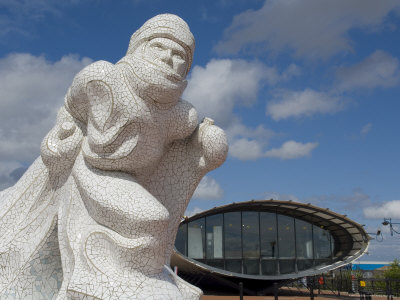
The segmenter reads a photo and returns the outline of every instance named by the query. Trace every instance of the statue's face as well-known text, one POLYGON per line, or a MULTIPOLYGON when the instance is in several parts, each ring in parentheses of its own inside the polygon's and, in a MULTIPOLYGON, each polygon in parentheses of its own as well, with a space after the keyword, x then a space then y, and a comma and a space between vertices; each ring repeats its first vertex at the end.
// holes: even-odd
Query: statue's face
POLYGON ((144 49, 144 58, 148 61, 154 64, 167 74, 176 77, 177 80, 181 80, 185 79, 188 66, 188 60, 186 52, 184 48, 179 44, 172 40, 165 38, 154 38, 147 43, 144 49))
POLYGON ((136 48, 132 53, 127 55, 126 58, 133 59, 129 63, 135 75, 132 79, 139 79, 132 85, 140 97, 147 99, 151 99, 156 102, 166 104, 176 103, 180 98, 187 85, 187 81, 185 78, 187 74, 190 60, 184 48, 176 42, 167 38, 153 38, 136 48))

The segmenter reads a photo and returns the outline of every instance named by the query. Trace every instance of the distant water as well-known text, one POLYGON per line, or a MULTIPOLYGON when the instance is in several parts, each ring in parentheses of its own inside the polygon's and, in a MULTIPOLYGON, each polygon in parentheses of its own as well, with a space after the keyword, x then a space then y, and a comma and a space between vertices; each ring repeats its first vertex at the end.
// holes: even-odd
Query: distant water
POLYGON ((384 266, 388 266, 391 264, 389 263, 382 262, 380 263, 375 263, 361 262, 357 262, 353 264, 352 267, 353 270, 374 270, 380 268, 384 266))

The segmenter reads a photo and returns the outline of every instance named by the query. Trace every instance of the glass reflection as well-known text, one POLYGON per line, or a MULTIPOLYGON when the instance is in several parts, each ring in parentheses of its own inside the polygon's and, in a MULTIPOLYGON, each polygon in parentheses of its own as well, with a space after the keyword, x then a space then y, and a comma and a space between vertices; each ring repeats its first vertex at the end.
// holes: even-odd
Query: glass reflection
POLYGON ((279 263, 279 270, 280 274, 285 274, 294 273, 295 271, 295 260, 293 259, 289 259, 291 260, 280 260, 279 263))
POLYGON ((259 275, 259 260, 257 259, 244 259, 243 264, 243 272, 244 274, 253 275, 259 275))
POLYGON ((238 273, 242 273, 242 269, 241 260, 239 259, 226 259, 225 262, 225 269, 228 271, 238 273))
POLYGON ((312 225, 309 223, 302 220, 296 219, 295 223, 296 225, 296 254, 297 258, 308 259, 312 259, 313 257, 313 246, 312 229, 312 225))
POLYGON ((204 242, 205 238, 205 220, 206 219, 202 218, 188 223, 188 257, 196 259, 203 259, 205 256, 204 242))
POLYGON ((277 260, 273 259, 274 260, 270 259, 272 260, 261 260, 262 275, 276 275, 277 273, 277 260))
POLYGON ((239 212, 224 213, 224 230, 225 230, 224 234, 225 254, 225 258, 242 258, 242 254, 241 231, 241 213, 239 212))
POLYGON ((330 238, 331 236, 328 231, 320 227, 313 225, 314 245, 314 253, 315 251, 314 258, 317 259, 330 258, 331 256, 331 243, 330 238))
POLYGON ((207 259, 223 258, 223 214, 218 214, 216 215, 208 216, 206 219, 206 233, 207 255, 207 259))
POLYGON ((283 215, 278 215, 278 241, 279 257, 284 258, 295 258, 295 236, 294 223, 294 219, 295 218, 283 215))
POLYGON ((277 222, 276 215, 275 213, 265 212, 260 212, 260 229, 261 251, 261 258, 272 258, 277 257, 277 230, 276 226, 277 222))
POLYGON ((178 229, 178 230, 175 242, 175 246, 177 250, 178 251, 186 256, 187 256, 187 224, 181 224, 178 229))
MULTIPOLYGON (((243 258, 260 258, 260 246, 259 223, 259 216, 258 212, 244 211, 242 214, 242 226, 243 248, 243 258)), ((257 265, 258 267, 258 262, 257 265)))

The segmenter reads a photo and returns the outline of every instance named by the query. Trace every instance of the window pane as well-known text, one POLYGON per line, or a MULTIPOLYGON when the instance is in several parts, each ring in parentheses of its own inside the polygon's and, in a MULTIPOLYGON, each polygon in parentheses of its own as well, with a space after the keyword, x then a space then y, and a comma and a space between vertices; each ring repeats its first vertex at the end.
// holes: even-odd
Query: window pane
POLYGON ((259 275, 259 260, 257 259, 245 259, 243 262, 243 268, 244 274, 255 275, 259 275))
POLYGON ((297 261, 298 271, 301 271, 309 269, 313 267, 313 260, 311 259, 301 259, 297 261))
POLYGON ((261 246, 261 257, 277 257, 277 237, 276 218, 276 214, 267 212, 260 212, 260 224, 261 246))
POLYGON ((279 266, 280 274, 285 274, 294 273, 295 271, 295 261, 294 259, 292 260, 280 260, 279 262, 279 266))
POLYGON ((181 224, 178 229, 177 235, 176 237, 175 246, 178 252, 179 252, 187 256, 187 224, 185 223, 186 224, 181 224))
POLYGON ((331 259, 316 259, 315 262, 315 266, 318 267, 316 266, 320 267, 324 266, 329 265, 333 262, 332 261, 331 259))
POLYGON ((262 274, 265 275, 276 275, 277 273, 277 260, 262 260, 261 262, 262 274))
POLYGON ((278 215, 278 226, 279 248, 279 257, 286 258, 294 258, 295 254, 295 240, 294 221, 293 217, 289 217, 284 215, 278 215))
POLYGON ((206 219, 202 218, 188 223, 188 257, 196 259, 203 259, 205 256, 204 246, 205 232, 205 220, 206 219))
POLYGON ((212 260, 207 260, 206 264, 213 267, 221 269, 224 269, 224 260, 220 259, 210 259, 212 260))
POLYGON ((239 212, 224 213, 224 228, 225 232, 224 236, 225 258, 242 258, 241 244, 242 246, 241 239, 241 213, 239 212))
POLYGON ((223 258, 223 251, 222 240, 223 234, 222 230, 223 220, 223 214, 216 214, 218 215, 208 216, 206 220, 206 227, 207 257, 208 259, 217 258, 223 258))
POLYGON ((331 256, 331 248, 330 233, 326 230, 317 226, 313 225, 314 241, 314 247, 315 259, 328 258, 332 257, 331 256))
POLYGON ((296 230, 296 252, 297 258, 301 258, 306 259, 304 258, 312 259, 313 257, 313 252, 312 229, 312 224, 309 223, 298 219, 295 220, 296 230))
POLYGON ((242 261, 238 259, 232 260, 233 259, 228 259, 226 260, 225 261, 225 268, 226 270, 231 272, 242 273, 241 262, 242 261))
POLYGON ((260 239, 259 232, 259 217, 258 212, 253 212, 249 211, 249 212, 244 211, 242 214, 242 228, 243 232, 242 233, 243 240, 243 258, 259 258, 260 254, 259 239, 260 239))

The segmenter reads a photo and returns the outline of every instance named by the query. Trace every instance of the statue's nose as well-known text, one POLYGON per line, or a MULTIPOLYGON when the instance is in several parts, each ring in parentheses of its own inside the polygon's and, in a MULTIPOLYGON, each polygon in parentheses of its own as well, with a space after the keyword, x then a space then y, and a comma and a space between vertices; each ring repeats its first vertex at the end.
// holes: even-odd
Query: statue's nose
POLYGON ((172 67, 173 67, 172 52, 172 50, 170 49, 165 49, 163 52, 161 59, 162 61, 172 67))

